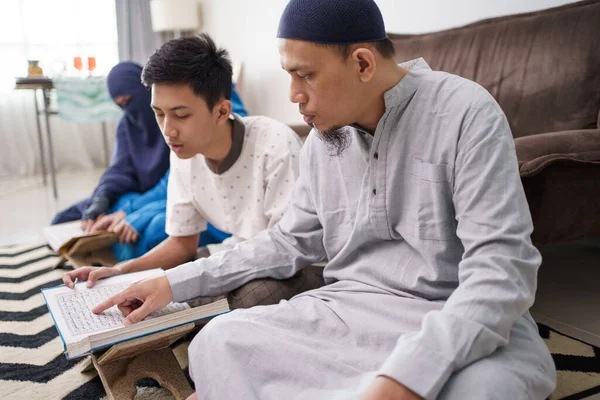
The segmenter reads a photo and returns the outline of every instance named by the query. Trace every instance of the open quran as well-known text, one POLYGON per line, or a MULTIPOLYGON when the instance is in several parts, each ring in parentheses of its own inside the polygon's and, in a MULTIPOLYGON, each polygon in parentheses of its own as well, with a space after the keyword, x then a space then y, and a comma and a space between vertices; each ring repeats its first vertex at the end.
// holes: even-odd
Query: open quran
POLYGON ((171 303, 162 309, 154 312, 139 323, 127 326, 124 325, 125 317, 118 308, 114 306, 100 314, 95 314, 90 311, 97 305, 123 290, 130 284, 143 279, 161 276, 164 272, 160 269, 152 270, 114 276, 106 279, 100 280, 91 288, 87 288, 84 282, 78 282, 73 290, 63 285, 42 290, 43 295, 64 346, 65 354, 68 359, 79 357, 94 351, 114 344, 154 333, 185 324, 211 318, 218 315, 230 311, 226 298, 203 306, 191 308, 187 303, 171 303))

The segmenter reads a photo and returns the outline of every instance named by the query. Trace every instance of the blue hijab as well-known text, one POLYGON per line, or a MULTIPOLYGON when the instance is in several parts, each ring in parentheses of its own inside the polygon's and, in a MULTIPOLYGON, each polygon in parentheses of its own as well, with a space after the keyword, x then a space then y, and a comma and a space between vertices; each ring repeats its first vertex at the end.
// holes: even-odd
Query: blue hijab
POLYGON ((150 105, 151 101, 151 92, 141 82, 142 67, 132 62, 121 62, 112 68, 107 78, 107 85, 110 96, 114 99, 120 96, 131 95, 131 98, 123 108, 124 114, 117 126, 116 143, 111 164, 102 177, 94 195, 102 195, 108 197, 112 203, 122 194, 130 192, 142 193, 156 185, 165 174, 169 167, 169 149, 165 142, 150 105))

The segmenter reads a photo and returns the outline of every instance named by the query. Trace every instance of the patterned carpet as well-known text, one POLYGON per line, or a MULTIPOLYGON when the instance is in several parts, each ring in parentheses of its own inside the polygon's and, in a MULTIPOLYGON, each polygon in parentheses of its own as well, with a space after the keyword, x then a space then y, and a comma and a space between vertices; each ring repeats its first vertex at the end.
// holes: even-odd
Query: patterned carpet
MULTIPOLYGON (((85 360, 67 361, 62 353, 62 344, 43 300, 40 289, 61 284, 60 276, 63 271, 52 269, 57 260, 44 245, 0 248, 0 386, 3 396, 8 399, 46 400, 57 399, 100 399, 106 396, 96 372, 80 373, 85 360)), ((577 400, 600 393, 600 349, 556 332, 540 324, 540 333, 551 350, 558 370, 558 387, 551 399, 577 400)), ((172 398, 169 393, 158 387, 153 380, 148 379, 139 382, 137 400, 144 400, 172 398)), ((187 372, 187 341, 174 344, 174 351, 181 366, 187 372)))

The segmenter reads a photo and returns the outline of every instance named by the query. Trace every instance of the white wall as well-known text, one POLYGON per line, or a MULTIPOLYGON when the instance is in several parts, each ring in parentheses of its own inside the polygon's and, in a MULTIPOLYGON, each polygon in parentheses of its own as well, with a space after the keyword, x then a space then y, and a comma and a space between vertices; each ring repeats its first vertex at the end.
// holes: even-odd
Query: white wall
POLYGON ((418 4, 414 1, 400 0, 375 0, 381 9, 388 32, 399 33, 426 33, 460 26, 483 19, 512 14, 523 13, 562 5, 575 2, 574 0, 420 0, 418 4))
POLYGON ((296 107, 288 101, 288 77, 279 64, 276 35, 279 19, 288 0, 204 0, 202 9, 203 30, 211 35, 218 44, 228 49, 233 59, 243 63, 238 85, 241 96, 251 114, 260 115, 267 115, 287 123, 302 123, 296 107))
MULTIPOLYGON (((203 19, 203 30, 211 35, 219 45, 228 49, 233 59, 243 63, 239 85, 240 93, 250 113, 270 116, 289 124, 303 124, 296 106, 288 101, 289 78, 280 66, 277 48, 276 33, 280 16, 288 0, 201 0, 203 19)), ((486 18, 532 11, 574 2, 573 0, 434 0, 375 0, 382 12, 388 32, 401 33, 423 33, 455 27, 486 18)))

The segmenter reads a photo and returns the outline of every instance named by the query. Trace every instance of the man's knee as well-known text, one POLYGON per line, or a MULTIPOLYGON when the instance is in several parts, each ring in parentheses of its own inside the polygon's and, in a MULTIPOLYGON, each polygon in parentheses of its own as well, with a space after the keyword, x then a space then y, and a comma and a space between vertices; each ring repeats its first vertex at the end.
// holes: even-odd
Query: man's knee
POLYGON ((555 371, 553 362, 541 338, 522 335, 514 332, 523 326, 513 329, 512 341, 506 347, 499 349, 489 356, 479 360, 458 371, 452 375, 440 394, 439 399, 446 400, 474 398, 472 399, 499 400, 511 399, 520 400, 542 400, 547 398, 555 388, 555 371))
POLYGON ((233 344, 236 339, 245 336, 241 333, 244 332, 242 327, 246 322, 238 317, 239 311, 234 311, 227 314, 221 315, 212 320, 199 331, 190 344, 188 352, 191 359, 194 354, 202 355, 209 351, 221 351, 225 350, 227 346, 233 344))
POLYGON ((477 399, 486 400, 529 400, 530 398, 528 394, 529 390, 525 381, 518 373, 509 366, 500 364, 489 358, 485 358, 458 371, 452 375, 440 393, 439 400, 477 399))
POLYGON ((199 331, 191 342, 188 348, 189 371, 192 378, 195 382, 197 378, 195 375, 196 370, 201 371, 211 367, 202 365, 203 362, 209 362, 212 364, 219 360, 225 360, 228 356, 230 346, 235 339, 242 337, 244 331, 240 329, 240 320, 235 316, 235 312, 231 312, 217 317, 212 320, 199 331))

